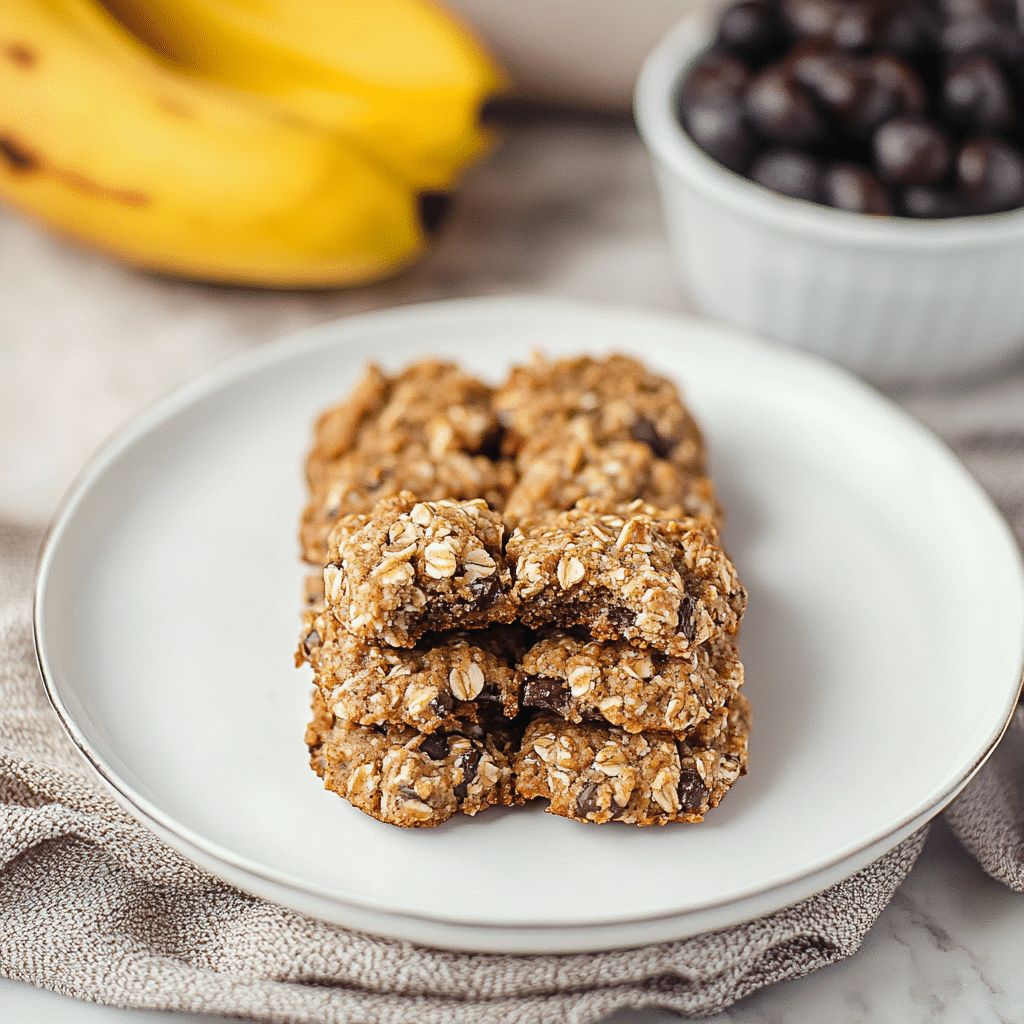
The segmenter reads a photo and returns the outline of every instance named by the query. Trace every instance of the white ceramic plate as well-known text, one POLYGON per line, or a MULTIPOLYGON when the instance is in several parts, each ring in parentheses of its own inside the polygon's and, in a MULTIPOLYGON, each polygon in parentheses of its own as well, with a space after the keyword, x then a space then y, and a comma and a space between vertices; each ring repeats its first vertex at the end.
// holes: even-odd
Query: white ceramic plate
POLYGON ((1024 588, 1016 544, 988 499, 942 443, 878 395, 823 362, 710 325, 671 316, 529 299, 500 299, 410 307, 326 325, 238 358, 146 412, 100 453, 69 496, 42 555, 36 604, 36 643, 50 698, 74 740, 127 808, 188 857, 241 888, 327 920, 436 946, 501 951, 587 950, 685 936, 764 914, 827 887, 893 847, 947 803, 976 771, 1001 735, 1017 696, 1024 645, 1024 588), (450 355, 492 380, 536 346, 550 353, 630 351, 679 381, 705 429, 728 518, 725 540, 751 596, 740 639, 754 712, 750 772, 700 826, 585 826, 528 808, 489 811, 428 830, 404 830, 378 823, 326 791, 308 767, 303 735, 308 714, 309 676, 292 667, 302 572, 294 536, 303 498, 302 462, 314 414, 343 395, 370 358, 394 369, 424 354, 450 355))

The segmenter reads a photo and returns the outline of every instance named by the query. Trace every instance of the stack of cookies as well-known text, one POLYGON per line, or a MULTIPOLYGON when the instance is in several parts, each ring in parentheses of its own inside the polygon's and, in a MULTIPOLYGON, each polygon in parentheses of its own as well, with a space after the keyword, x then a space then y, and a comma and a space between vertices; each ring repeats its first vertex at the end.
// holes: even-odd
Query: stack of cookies
POLYGON ((538 357, 494 390, 450 363, 423 361, 390 378, 373 367, 348 400, 321 415, 307 464, 310 497, 301 522, 304 557, 314 566, 297 663, 310 662, 315 680, 313 719, 306 733, 313 766, 328 787, 378 819, 404 826, 436 825, 453 814, 545 797, 551 812, 583 821, 645 824, 700 820, 746 768, 749 707, 741 692, 744 673, 733 642, 747 596, 717 538, 720 517, 699 431, 672 383, 625 356, 547 361, 538 357))

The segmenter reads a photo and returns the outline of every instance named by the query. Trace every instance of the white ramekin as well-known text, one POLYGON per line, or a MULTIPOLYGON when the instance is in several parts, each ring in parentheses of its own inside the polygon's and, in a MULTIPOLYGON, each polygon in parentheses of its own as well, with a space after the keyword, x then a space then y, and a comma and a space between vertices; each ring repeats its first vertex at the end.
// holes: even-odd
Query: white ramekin
POLYGON ((711 39, 713 13, 688 15, 671 30, 646 58, 637 81, 633 107, 639 131, 652 157, 677 270, 687 293, 702 312, 773 340, 820 353, 879 385, 947 379, 989 370, 1024 347, 1024 210, 994 215, 927 221, 854 214, 780 196, 726 169, 703 153, 682 130, 674 114, 674 97, 685 70, 711 39))

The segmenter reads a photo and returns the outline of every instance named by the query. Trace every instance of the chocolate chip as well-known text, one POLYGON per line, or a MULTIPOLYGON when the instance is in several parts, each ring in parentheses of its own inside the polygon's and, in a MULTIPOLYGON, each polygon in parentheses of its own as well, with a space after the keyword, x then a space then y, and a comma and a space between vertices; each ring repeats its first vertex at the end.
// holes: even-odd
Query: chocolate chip
POLYGON ((522 685, 520 693, 520 701, 523 706, 555 711, 561 715, 568 706, 570 695, 569 690, 565 683, 559 680, 541 676, 528 678, 522 685))
POLYGON ((502 594, 501 582, 496 572, 490 575, 473 580, 469 587, 475 605, 482 610, 490 608, 496 603, 502 594))
POLYGON ((692 641, 696 634, 696 625, 695 616, 696 604, 692 597, 686 596, 680 601, 678 616, 679 630, 688 640, 692 641))
POLYGON ((423 737, 419 749, 428 756, 431 760, 438 761, 444 760, 448 753, 448 741, 444 732, 436 732, 423 737))
POLYGON ((504 432, 500 424, 494 423, 484 434, 475 453, 482 455, 491 461, 497 461, 501 458, 504 432))
POLYGON ((403 800, 411 800, 419 802, 422 802, 421 798, 417 792, 411 787, 403 786, 398 788, 397 795, 403 800))
POLYGON ((677 791, 682 811, 690 813, 700 813, 705 804, 709 792, 708 788, 695 769, 691 767, 684 767, 681 771, 677 791))
POLYGON ((621 634, 625 631, 635 626, 635 615, 631 609, 621 606, 616 606, 612 605, 606 609, 605 616, 609 624, 621 634))
POLYGON ((653 422, 643 416, 638 416, 630 428, 630 434, 633 439, 649 446, 657 457, 664 459, 670 455, 675 446, 674 442, 663 438, 659 435, 653 422))
POLYGON ((574 815, 579 818, 586 818, 588 814, 601 811, 598 801, 598 794, 599 788, 597 783, 588 783, 579 792, 575 802, 574 815))
POLYGON ((493 682, 487 681, 484 686, 475 699, 477 704, 484 703, 495 704, 501 702, 501 696, 497 688, 493 682))
POLYGON ((441 691, 430 703, 430 709, 439 717, 443 717, 450 713, 454 705, 452 696, 446 691, 441 691))
POLYGON ((454 794, 459 801, 466 798, 468 786, 474 782, 477 777, 479 764, 482 756, 480 751, 475 748, 457 757, 453 765, 462 771, 462 781, 453 787, 454 794))
POLYGON ((314 629, 309 632, 303 640, 302 645, 303 651, 307 659, 310 657, 312 650, 320 647, 322 641, 318 631, 314 629))

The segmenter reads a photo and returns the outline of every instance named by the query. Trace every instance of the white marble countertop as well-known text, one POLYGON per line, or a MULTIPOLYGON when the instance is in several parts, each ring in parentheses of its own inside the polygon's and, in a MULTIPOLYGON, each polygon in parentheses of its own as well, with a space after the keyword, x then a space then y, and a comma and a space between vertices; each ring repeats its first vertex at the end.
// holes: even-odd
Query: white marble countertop
MULTIPOLYGON (((66 244, 10 213, 0 213, 0 519, 42 528, 81 465, 101 442, 139 408, 221 359, 294 329, 363 310, 445 297, 530 293, 687 312, 686 301, 672 275, 648 160, 630 126, 610 120, 552 117, 517 128, 499 151, 464 183, 448 227, 435 251, 413 270, 383 285, 353 291, 289 294, 206 287, 142 276, 66 244)), ((760 991, 714 1019, 741 1022, 979 1022, 1024 1021, 1024 898, 987 877, 939 820, 916 866, 855 957, 807 977, 760 991)), ((111 1010, 0 979, 0 1020, 31 1024, 55 1020, 98 1024, 199 1023, 209 1016, 111 1010)), ((919 416, 948 415, 963 398, 963 388, 901 396, 919 416)), ((1024 371, 1020 368, 984 385, 993 405, 1019 406, 1024 371)), ((676 1018, 656 1011, 621 1011, 615 1024, 655 1024, 676 1018)))

